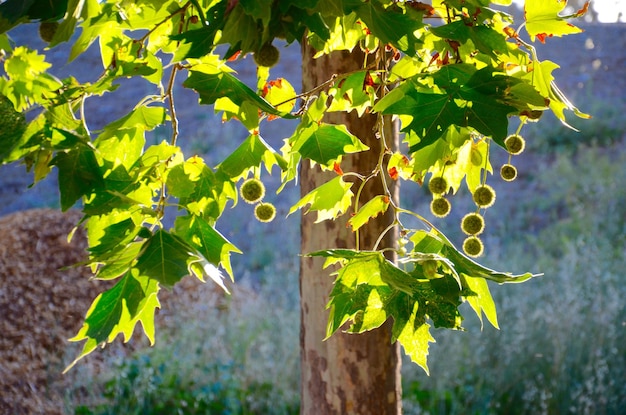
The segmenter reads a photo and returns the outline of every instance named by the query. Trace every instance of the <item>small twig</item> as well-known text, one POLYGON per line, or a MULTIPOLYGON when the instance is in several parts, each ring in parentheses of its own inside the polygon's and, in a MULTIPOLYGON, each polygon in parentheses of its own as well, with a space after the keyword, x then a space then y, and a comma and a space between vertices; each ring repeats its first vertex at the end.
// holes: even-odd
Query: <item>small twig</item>
POLYGON ((176 145, 177 138, 179 134, 179 128, 177 116, 175 107, 173 90, 176 76, 177 73, 180 68, 180 65, 173 65, 170 75, 165 95, 168 100, 170 114, 172 126, 173 131, 172 132, 171 145, 176 145))

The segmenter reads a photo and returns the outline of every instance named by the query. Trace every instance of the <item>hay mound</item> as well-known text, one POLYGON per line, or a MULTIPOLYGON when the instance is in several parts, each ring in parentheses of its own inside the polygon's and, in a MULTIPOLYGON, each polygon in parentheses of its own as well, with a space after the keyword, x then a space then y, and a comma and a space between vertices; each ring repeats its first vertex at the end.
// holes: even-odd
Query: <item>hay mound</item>
POLYGON ((80 212, 71 212, 64 214, 54 210, 38 209, 13 214, 0 218, 0 334, 0 391, 0 412, 14 414, 47 413, 62 413, 61 402, 50 384, 61 379, 48 379, 51 372, 62 370, 63 351, 68 339, 79 329, 85 312, 101 287, 89 280, 90 272, 84 268, 72 268, 62 271, 58 270, 85 259, 86 237, 78 231, 70 244, 67 240, 67 235, 80 218, 80 212))
MULTIPOLYGON (((89 268, 70 266, 86 259, 86 237, 80 228, 70 242, 66 238, 81 216, 80 212, 72 211, 65 214, 52 209, 36 209, 16 213, 0 218, 0 341, 0 414, 64 414, 64 389, 72 377, 60 374, 76 352, 68 353, 68 339, 76 334, 92 301, 98 293, 107 288, 102 281, 91 281, 89 268)), ((157 329, 167 327, 173 310, 184 308, 198 302, 222 308, 224 297, 213 284, 200 284, 192 278, 186 278, 171 292, 162 290, 159 296, 163 311, 156 321, 157 329)), ((111 346, 93 353, 80 363, 98 366, 112 353, 129 353, 135 346, 146 346, 136 333, 130 345, 121 345, 119 339, 111 346)))

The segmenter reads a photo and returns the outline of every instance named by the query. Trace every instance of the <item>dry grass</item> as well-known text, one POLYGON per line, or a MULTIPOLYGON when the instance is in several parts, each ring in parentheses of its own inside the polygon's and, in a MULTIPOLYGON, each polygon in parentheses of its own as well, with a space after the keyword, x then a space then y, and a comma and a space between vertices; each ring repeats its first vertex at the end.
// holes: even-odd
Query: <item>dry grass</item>
MULTIPOLYGON (((69 351, 67 339, 76 334, 92 301, 106 286, 103 282, 90 280, 90 269, 71 266, 86 259, 86 238, 82 229, 78 229, 70 243, 66 238, 82 215, 77 210, 64 213, 50 209, 35 209, 16 213, 0 218, 0 334, 0 414, 64 414, 64 393, 77 374, 62 375, 62 371, 77 350, 69 351)), ((171 316, 173 311, 198 302, 213 307, 225 307, 224 295, 216 292, 215 284, 200 284, 191 278, 185 278, 172 292, 162 291, 159 296, 163 308, 157 317, 157 326, 162 329, 173 324, 171 316)), ((83 365, 90 365, 90 374, 100 373, 100 366, 110 359, 112 354, 126 354, 132 349, 147 344, 136 335, 129 346, 117 344, 95 352, 86 358, 83 365)))

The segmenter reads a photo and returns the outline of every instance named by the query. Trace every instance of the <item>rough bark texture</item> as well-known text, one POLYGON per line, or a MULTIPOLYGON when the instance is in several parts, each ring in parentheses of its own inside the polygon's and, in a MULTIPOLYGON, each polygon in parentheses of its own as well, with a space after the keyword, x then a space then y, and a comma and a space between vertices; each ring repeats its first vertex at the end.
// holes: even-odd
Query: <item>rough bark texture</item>
MULTIPOLYGON (((301 301, 301 357, 302 369, 301 384, 302 392, 301 415, 341 414, 378 415, 399 414, 401 410, 400 360, 398 346, 390 343, 391 327, 388 323, 379 329, 359 335, 337 333, 324 342, 328 313, 325 309, 333 281, 329 270, 322 270, 323 259, 303 257, 301 261, 300 281, 301 301)), ((355 248, 355 234, 346 225, 347 217, 315 224, 316 214, 312 213, 302 217, 302 249, 304 253, 327 248, 355 248)), ((364 60, 361 53, 338 53, 312 60, 314 52, 306 43, 303 47, 303 90, 309 90, 331 77, 333 73, 343 73, 360 68, 364 60)), ((343 124, 372 149, 380 150, 381 144, 374 134, 376 116, 366 115, 360 118, 353 112, 349 114, 337 113, 327 114, 325 121, 336 124, 343 124)), ((377 162, 378 151, 370 151, 346 157, 341 164, 343 171, 354 171, 365 174, 370 173, 377 162)), ((382 230, 386 228, 392 219, 389 215, 382 215, 362 227, 360 245, 361 249, 371 249, 382 230)), ((323 173, 317 168, 311 169, 305 162, 300 175, 301 191, 304 195, 333 177, 335 173, 323 173)), ((379 179, 370 181, 362 194, 363 203, 375 195, 384 194, 379 179)), ((391 232, 382 246, 390 246, 393 236, 391 232)))

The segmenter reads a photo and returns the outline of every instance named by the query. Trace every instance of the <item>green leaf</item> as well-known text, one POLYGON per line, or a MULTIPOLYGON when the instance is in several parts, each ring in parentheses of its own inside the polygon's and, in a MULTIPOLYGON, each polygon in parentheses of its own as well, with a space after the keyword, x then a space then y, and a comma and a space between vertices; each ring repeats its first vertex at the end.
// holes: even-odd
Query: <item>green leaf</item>
POLYGON ((520 283, 541 275, 542 274, 535 274, 527 273, 516 275, 506 272, 500 272, 485 267, 472 260, 464 255, 448 242, 444 246, 441 252, 442 256, 447 258, 454 263, 456 271, 460 274, 464 274, 474 278, 479 277, 499 283, 520 283))
POLYGON ((369 1, 367 2, 357 2, 361 4, 356 10, 357 16, 364 22, 374 35, 380 39, 381 43, 386 44, 391 44, 409 55, 415 55, 417 47, 422 43, 415 34, 417 30, 423 28, 422 20, 415 15, 406 14, 399 8, 392 7, 384 8, 379 2, 369 1))
MULTIPOLYGON (((430 326, 426 322, 426 313, 432 313, 436 322, 441 321, 440 310, 442 305, 449 304, 449 300, 445 299, 434 290, 429 280, 418 280, 395 266, 383 257, 382 253, 344 250, 328 250, 315 252, 308 255, 325 257, 331 260, 340 260, 342 267, 339 269, 327 308, 330 310, 326 336, 332 335, 348 321, 352 322, 346 331, 359 333, 379 327, 391 316, 394 320, 391 341, 399 341, 409 356, 428 373, 426 358, 428 354, 428 343, 434 341, 428 330, 430 326)), ((453 315, 453 321, 457 320, 458 312, 453 315)), ((456 311, 457 302, 452 304, 456 311)))
POLYGON ((259 167, 263 162, 269 173, 274 165, 284 166, 286 163, 282 158, 262 137, 257 134, 250 135, 250 136, 218 166, 218 170, 231 178, 237 178, 245 174, 252 169, 259 167))
POLYGON ((232 101, 235 105, 240 106, 245 102, 249 102, 261 110, 267 113, 285 118, 296 118, 290 114, 281 112, 258 95, 246 85, 234 76, 229 73, 222 72, 215 74, 191 70, 188 78, 183 82, 183 86, 195 90, 199 95, 201 105, 210 105, 215 103, 218 98, 226 97, 232 101))
POLYGON ((5 95, 0 95, 0 116, 1 120, 0 125, 0 161, 3 161, 17 146, 22 141, 22 137, 27 128, 25 116, 21 113, 15 110, 13 103, 5 95))
POLYGON ((333 125, 322 123, 320 126, 315 123, 300 132, 293 144, 292 151, 298 151, 303 158, 307 158, 327 167, 331 166, 340 159, 341 156, 345 154, 359 152, 368 150, 369 148, 361 142, 358 138, 348 131, 344 125, 333 125))
POLYGON ((366 76, 371 76, 369 71, 359 71, 341 80, 336 87, 332 88, 330 93, 333 97, 332 101, 327 110, 328 112, 339 111, 344 111, 349 112, 354 109, 361 118, 368 108, 372 107, 375 101, 375 93, 373 87, 367 86, 365 82, 366 76))
POLYGON ((202 28, 189 30, 179 34, 170 37, 174 40, 179 40, 182 42, 175 55, 174 60, 175 62, 179 62, 185 59, 200 58, 212 52, 215 47, 215 36, 219 29, 216 25, 212 25, 208 26, 203 26, 202 28))
POLYGON ((261 41, 257 27, 257 17, 251 14, 261 13, 259 14, 267 14, 268 20, 271 10, 271 5, 262 5, 263 2, 267 3, 267 0, 239 1, 228 15, 219 42, 232 45, 226 55, 227 58, 235 51, 241 51, 242 55, 259 49, 261 41))
POLYGON ((115 213, 117 214, 98 216, 92 216, 89 220, 88 230, 89 248, 90 255, 99 258, 104 255, 108 255, 120 249, 124 249, 136 236, 140 228, 136 226, 130 215, 122 213, 115 213))
POLYGON ((429 375, 429 369, 427 365, 427 357, 429 353, 429 343, 434 343, 435 341, 430 332, 430 325, 423 321, 418 316, 419 305, 415 301, 412 312, 407 320, 401 320, 401 323, 397 323, 394 318, 394 325, 392 330, 394 334, 393 337, 402 345, 405 352, 411 359, 415 363, 423 369, 429 375))
POLYGON ((411 92, 401 101, 388 107, 383 113, 386 114, 404 114, 411 115, 413 119, 410 124, 404 127, 403 131, 412 131, 421 139, 418 143, 410 147, 409 151, 412 153, 433 143, 442 136, 451 125, 462 125, 464 122, 464 111, 455 104, 448 95, 440 94, 429 94, 417 92, 411 92))
POLYGON ((140 177, 136 175, 137 171, 134 170, 132 176, 123 165, 119 165, 108 173, 101 188, 96 189, 94 197, 85 202, 84 212, 89 215, 100 215, 107 214, 116 209, 128 209, 135 207, 146 210, 151 210, 154 193, 149 184, 149 180, 140 180, 149 177, 150 170, 147 171, 145 176, 140 177))
POLYGON ((59 169, 58 177, 60 194, 61 194, 61 207, 64 212, 72 207, 82 196, 88 196, 97 189, 102 187, 104 183, 94 151, 90 148, 86 146, 79 146, 67 152, 61 152, 50 162, 59 169))
POLYGON ((508 50, 507 43, 503 34, 499 33, 490 26, 469 24, 464 20, 458 20, 441 26, 432 28, 431 32, 437 36, 445 39, 454 40, 461 43, 471 40, 475 47, 482 53, 495 57, 497 56, 496 52, 503 53, 508 50))
POLYGON ((562 0, 526 0, 524 7, 526 22, 526 28, 533 42, 537 36, 543 42, 546 37, 559 36, 583 32, 581 29, 569 23, 558 14, 566 7, 567 2, 562 0))
POLYGON ((173 195, 180 198, 179 202, 181 207, 185 208, 189 212, 207 219, 216 220, 220 216, 229 200, 237 200, 237 195, 236 188, 230 178, 223 172, 214 173, 204 162, 201 158, 195 156, 187 160, 183 165, 183 173, 179 174, 181 170, 178 166, 171 171, 175 173, 171 181, 168 176, 168 185, 172 185, 173 195), (184 188, 176 188, 176 184, 181 180, 185 180, 186 184, 184 188), (193 189, 186 188, 188 185, 192 185, 193 189))
POLYGON ((67 8, 68 0, 57 0, 53 1, 45 0, 8 0, 0 4, 0 33, 4 33, 19 23, 31 20, 57 20, 63 17, 67 8))
POLYGON ((352 228, 353 232, 357 230, 367 223, 370 219, 384 213, 389 206, 389 197, 380 195, 373 198, 360 208, 355 215, 351 217, 348 223, 352 228))
POLYGON ((234 281, 234 277, 230 261, 230 255, 232 252, 241 253, 239 249, 231 243, 211 225, 199 216, 192 215, 182 216, 177 218, 175 224, 176 234, 186 241, 190 245, 196 248, 197 252, 203 255, 205 259, 215 266, 222 266, 234 281))
POLYGON ((310 211, 318 211, 316 223, 329 219, 334 219, 349 209, 353 195, 351 190, 352 184, 344 181, 340 175, 315 189, 306 195, 289 210, 289 215, 299 209, 301 209, 310 204, 309 210, 306 213, 310 211))
POLYGON ((160 229, 154 233, 150 239, 146 240, 135 266, 141 274, 148 276, 166 287, 171 287, 184 277, 190 275, 190 265, 200 259, 191 247, 179 237, 164 230, 160 229))
POLYGON ((481 323, 481 329, 483 326, 483 314, 487 317, 488 321, 496 328, 499 329, 497 318, 496 307, 492 297, 486 280, 482 278, 471 277, 463 274, 462 276, 464 284, 476 295, 469 295, 465 298, 478 317, 481 323))
POLYGON ((144 105, 140 105, 123 117, 117 120, 112 122, 106 126, 103 133, 100 137, 100 140, 114 135, 118 130, 139 128, 144 131, 150 131, 164 123, 166 119, 166 111, 164 107, 160 107, 144 105))
POLYGON ((93 351, 99 345, 112 342, 119 334, 123 334, 125 343, 130 339, 137 323, 141 322, 144 332, 152 344, 154 343, 154 315, 156 308, 160 307, 157 295, 159 288, 157 281, 142 275, 128 271, 114 287, 101 294, 95 299, 87 313, 84 324, 77 334, 70 341, 78 341, 87 340, 79 356, 66 368, 65 372, 72 368, 80 359, 93 351))

